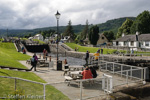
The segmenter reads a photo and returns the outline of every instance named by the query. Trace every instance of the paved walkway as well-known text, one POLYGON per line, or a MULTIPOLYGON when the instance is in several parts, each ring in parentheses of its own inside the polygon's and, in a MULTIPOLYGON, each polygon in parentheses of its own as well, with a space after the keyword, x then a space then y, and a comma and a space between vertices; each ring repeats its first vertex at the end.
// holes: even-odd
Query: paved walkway
MULTIPOLYGON (((64 73, 63 71, 59 71, 55 70, 56 64, 53 65, 55 66, 50 68, 48 67, 37 67, 37 71, 31 71, 33 72, 44 80, 48 83, 49 83, 55 87, 55 88, 59 90, 71 99, 71 100, 75 100, 80 99, 80 86, 79 88, 78 83, 71 83, 71 84, 69 87, 64 81, 65 79, 63 75, 64 73)), ((91 85, 87 83, 83 85, 82 94, 83 98, 95 96, 102 95, 104 95, 99 97, 100 98, 101 97, 105 97, 107 96, 102 89, 102 81, 100 80, 99 79, 98 83, 93 83, 95 84, 91 86, 91 85)), ((113 85, 118 85, 126 81, 125 79, 117 76, 113 75, 113 85)), ((31 67, 31 65, 26 63, 26 61, 20 61, 20 63, 27 67, 29 70, 31 67)), ((98 78, 102 78, 103 72, 99 71, 97 71, 98 75, 97 79, 98 78)), ((56 58, 52 59, 52 61, 56 62, 56 58)), ((30 53, 26 53, 31 56, 34 54, 30 53)), ((110 73, 105 73, 108 74, 110 73)), ((97 99, 99 100, 101 99, 97 99)))

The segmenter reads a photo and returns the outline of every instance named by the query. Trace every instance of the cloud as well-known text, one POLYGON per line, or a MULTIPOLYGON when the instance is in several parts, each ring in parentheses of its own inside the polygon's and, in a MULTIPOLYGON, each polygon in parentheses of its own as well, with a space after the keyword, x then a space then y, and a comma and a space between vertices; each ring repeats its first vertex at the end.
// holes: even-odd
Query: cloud
POLYGON ((58 10, 61 14, 61 16, 59 22, 60 25, 63 26, 67 25, 68 21, 71 20, 73 25, 81 24, 85 24, 87 19, 89 20, 89 24, 95 24, 102 23, 108 20, 121 17, 135 16, 136 17, 137 15, 145 10, 150 10, 149 6, 150 2, 149 0, 93 0, 95 1, 89 0, 0 0, 0 28, 9 28, 14 29, 18 28, 23 29, 30 29, 43 27, 56 26, 56 21, 55 14, 58 10))

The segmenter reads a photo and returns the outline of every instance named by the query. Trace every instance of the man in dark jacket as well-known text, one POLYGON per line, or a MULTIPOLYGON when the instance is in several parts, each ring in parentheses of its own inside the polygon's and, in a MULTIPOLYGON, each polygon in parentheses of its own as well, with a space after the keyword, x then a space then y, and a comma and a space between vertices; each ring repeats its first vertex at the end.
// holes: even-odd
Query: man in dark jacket
POLYGON ((87 50, 85 58, 86 64, 87 65, 88 65, 89 53, 87 50))
POLYGON ((31 64, 32 66, 30 70, 32 70, 34 67, 34 71, 36 71, 36 67, 38 59, 35 53, 31 59, 31 64))

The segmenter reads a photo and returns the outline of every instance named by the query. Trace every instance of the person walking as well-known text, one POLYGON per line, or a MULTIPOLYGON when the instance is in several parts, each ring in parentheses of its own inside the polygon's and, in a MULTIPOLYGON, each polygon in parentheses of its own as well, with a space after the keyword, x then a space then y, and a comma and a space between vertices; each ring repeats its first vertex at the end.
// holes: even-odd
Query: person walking
POLYGON ((34 71, 36 71, 36 67, 38 59, 35 53, 31 59, 31 66, 32 66, 30 70, 32 70, 34 67, 34 71))

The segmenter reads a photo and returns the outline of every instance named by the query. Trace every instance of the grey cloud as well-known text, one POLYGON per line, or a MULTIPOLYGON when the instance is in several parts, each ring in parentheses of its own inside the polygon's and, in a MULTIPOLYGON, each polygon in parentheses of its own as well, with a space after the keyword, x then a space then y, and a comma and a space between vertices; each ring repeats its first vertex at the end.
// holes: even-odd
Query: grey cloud
POLYGON ((15 0, 13 5, 9 4, 7 5, 8 0, 4 3, 5 2, 1 3, 3 1, 0 1, 0 28, 31 28, 36 28, 43 27, 56 26, 56 19, 54 15, 58 9, 61 14, 60 21, 60 26, 62 26, 67 25, 69 20, 71 20, 73 25, 76 24, 85 24, 85 22, 88 18, 90 24, 95 24, 102 23, 108 20, 121 17, 136 16, 140 13, 145 10, 150 10, 149 6, 150 2, 149 0, 93 0, 95 1, 87 0, 72 0, 68 1, 60 0, 62 1, 57 0, 53 1, 43 0, 36 0, 28 1, 28 2, 24 0, 23 1, 15 0))

